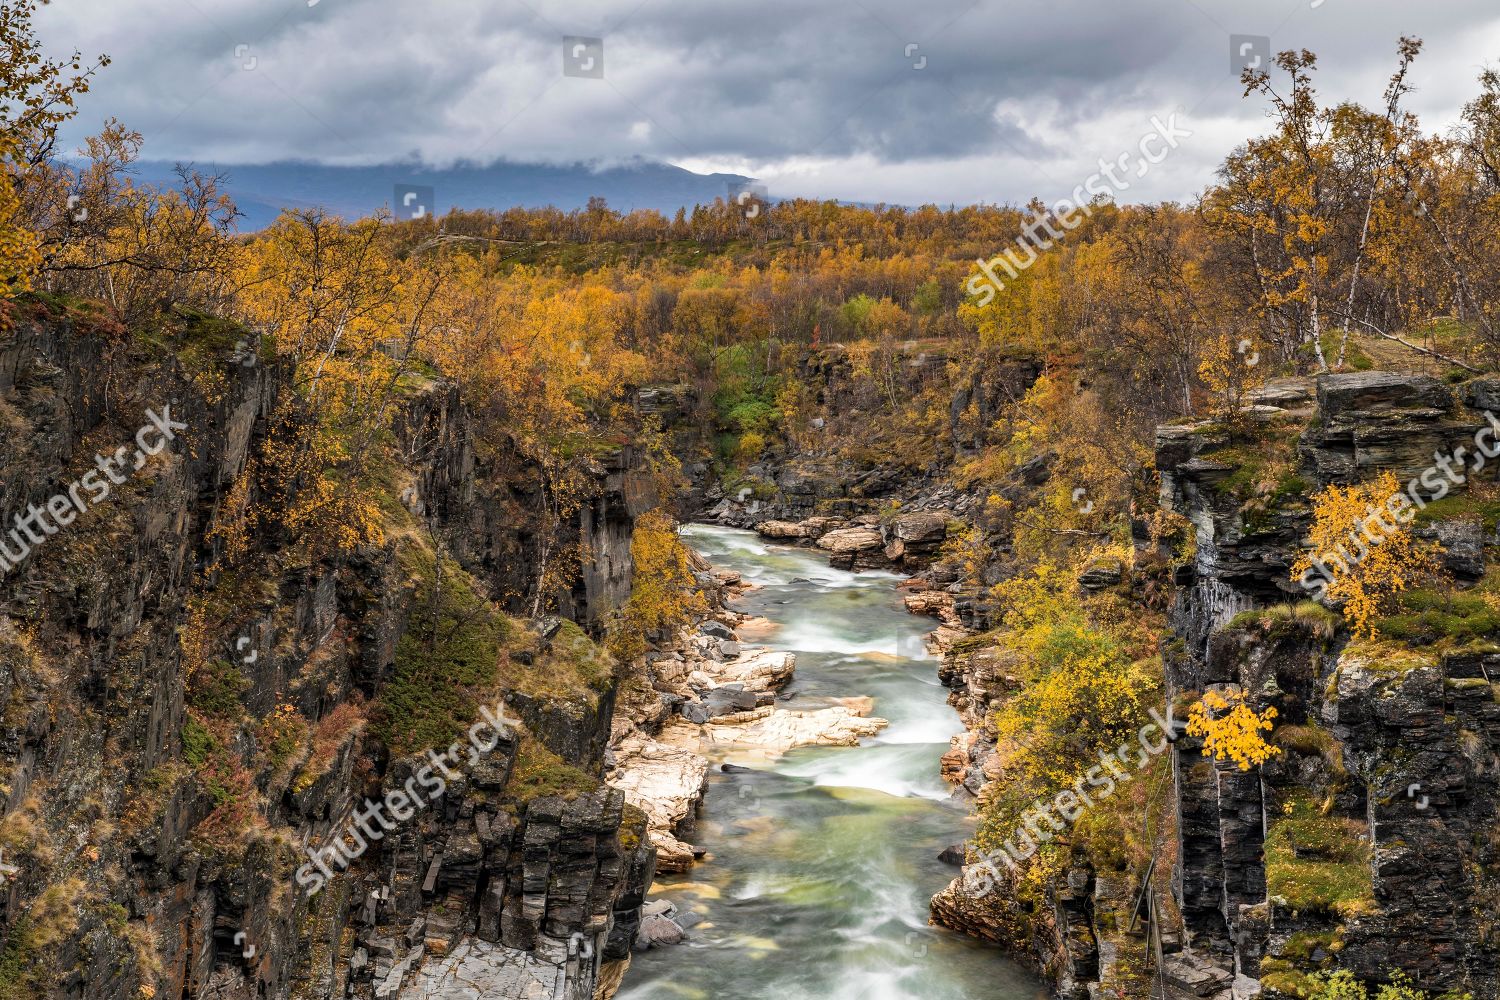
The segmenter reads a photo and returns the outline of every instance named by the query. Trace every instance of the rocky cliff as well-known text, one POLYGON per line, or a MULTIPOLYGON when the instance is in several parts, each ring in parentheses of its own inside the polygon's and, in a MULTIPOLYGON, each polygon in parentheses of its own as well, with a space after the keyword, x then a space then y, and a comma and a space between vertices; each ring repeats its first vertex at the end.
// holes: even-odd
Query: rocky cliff
MULTIPOLYGON (((617 683, 607 658, 570 622, 526 628, 492 609, 526 610, 538 580, 537 528, 523 516, 539 477, 513 449, 478 446, 475 420, 457 390, 437 379, 408 376, 396 432, 385 542, 339 557, 302 558, 283 537, 252 537, 236 571, 222 569, 216 516, 228 502, 257 503, 233 491, 283 428, 271 407, 286 374, 273 360, 244 355, 247 333, 197 316, 157 338, 128 338, 84 313, 36 304, 0 341, 0 513, 66 509, 59 498, 123 445, 120 483, 59 530, 45 533, 0 581, 0 865, 0 972, 0 997, 464 997, 473 982, 545 996, 592 997, 599 979, 618 981, 655 863, 643 817, 600 781, 617 683), (172 439, 152 455, 136 450, 162 440, 149 414, 171 419, 172 439), (481 707, 503 720, 476 736, 481 707), (453 754, 435 762, 426 751, 452 742, 453 754), (388 806, 381 823, 370 823, 372 802, 388 806)), ((626 596, 632 519, 652 501, 628 448, 598 462, 593 495, 563 530, 589 566, 556 594, 559 609, 587 625, 626 596)))
MULTIPOLYGON (((1004 867, 989 880, 965 876, 934 899, 935 920, 1003 944, 1048 972, 1061 995, 1084 998, 1125 988, 1150 963, 1171 992, 1202 997, 1302 997, 1315 973, 1345 968, 1365 982, 1387 982, 1404 973, 1421 990, 1495 997, 1500 943, 1493 920, 1500 907, 1500 802, 1493 783, 1500 756, 1500 673, 1494 622, 1477 596, 1396 619, 1375 639, 1352 640, 1338 616, 1312 603, 1290 572, 1310 523, 1309 497, 1328 484, 1350 484, 1390 469, 1403 484, 1458 448, 1473 445, 1497 396, 1491 379, 1451 388, 1425 376, 1357 373, 1275 382, 1256 395, 1253 431, 1232 435, 1220 425, 1202 422, 1160 428, 1155 452, 1164 508, 1188 518, 1195 542, 1192 558, 1173 571, 1170 634, 1162 646, 1167 702, 1180 709, 1207 689, 1241 691, 1254 709, 1276 708, 1275 757, 1251 771, 1203 756, 1201 741, 1180 733, 1169 750, 1174 834, 1155 855, 1162 961, 1151 964, 1141 906, 1143 872, 1076 855, 1034 906, 1004 867)), ((986 717, 1019 683, 1006 672, 1003 650, 960 641, 948 650, 943 675, 971 730, 945 762, 953 779, 976 793, 1000 776, 986 717)), ((1450 486, 1416 518, 1417 535, 1442 543, 1445 566, 1461 590, 1485 576, 1498 542, 1487 474, 1450 486)), ((1147 582, 1118 569, 1085 573, 1080 588, 1139 587, 1147 582)))

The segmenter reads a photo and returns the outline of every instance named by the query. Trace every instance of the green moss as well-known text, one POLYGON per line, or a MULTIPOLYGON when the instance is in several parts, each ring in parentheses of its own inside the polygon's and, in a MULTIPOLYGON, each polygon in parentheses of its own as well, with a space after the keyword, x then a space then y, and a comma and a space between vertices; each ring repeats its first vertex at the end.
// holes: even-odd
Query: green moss
POLYGON ((1316 990, 1316 983, 1309 976, 1291 969, 1280 969, 1274 960, 1263 960, 1262 965, 1260 983, 1264 989, 1291 996, 1302 997, 1310 997, 1316 990))
MULTIPOLYGON (((1362 349, 1357 336, 1350 336, 1344 348, 1344 367, 1340 370, 1368 371, 1375 367, 1375 361, 1362 349)), ((1321 338, 1321 345, 1327 362, 1331 367, 1337 361, 1344 335, 1342 331, 1336 329, 1325 332, 1321 338)), ((1313 362, 1314 351, 1310 342, 1299 347, 1299 351, 1309 362, 1313 362)))
POLYGON ((537 798, 556 796, 571 800, 579 795, 594 791, 599 787, 599 781, 564 761, 532 737, 524 735, 519 746, 510 781, 506 785, 506 799, 521 808, 537 798))
POLYGON ((1330 964, 1332 959, 1343 947, 1343 937, 1339 928, 1322 932, 1298 931, 1292 935, 1278 953, 1280 957, 1290 959, 1304 966, 1313 965, 1324 969, 1330 964), (1314 959, 1320 950, 1325 954, 1321 959, 1314 959))
POLYGON ((1252 609, 1235 615, 1226 626, 1232 630, 1246 629, 1257 626, 1263 627, 1273 635, 1300 634, 1317 636, 1326 640, 1334 635, 1342 621, 1341 617, 1335 612, 1314 601, 1308 600, 1292 604, 1280 604, 1261 609, 1252 609))
POLYGON ((189 370, 226 369, 236 356, 245 357, 245 352, 257 351, 259 360, 268 361, 274 358, 274 348, 270 342, 239 322, 208 314, 188 307, 174 306, 171 312, 161 317, 160 324, 154 329, 139 326, 134 333, 137 342, 174 354, 189 370))
POLYGON ((1398 612, 1377 621, 1376 628, 1382 637, 1418 645, 1429 645, 1446 640, 1448 644, 1486 639, 1500 632, 1500 612, 1491 606, 1480 592, 1461 592, 1432 588, 1418 588, 1406 592, 1400 597, 1398 612))
POLYGON ((1321 756, 1338 777, 1347 775, 1340 748, 1331 733, 1316 724, 1302 725, 1285 725, 1276 727, 1269 742, 1284 750, 1304 756, 1321 756))
MULTIPOLYGON (((1408 674, 1415 670, 1436 666, 1440 663, 1442 652, 1428 645, 1418 648, 1378 637, 1374 639, 1362 638, 1351 641, 1344 649, 1342 659, 1359 661, 1363 667, 1375 674, 1395 678, 1408 674)), ((1335 689, 1339 673, 1335 671, 1329 677, 1329 697, 1336 699, 1335 689)))
POLYGON ((1427 527, 1441 521, 1458 520, 1478 521, 1491 534, 1500 524, 1500 500, 1482 498, 1470 492, 1448 496, 1431 502, 1417 511, 1412 523, 1413 527, 1427 527))
POLYGON ((954 653, 970 653, 1000 645, 1000 630, 992 630, 987 632, 966 636, 953 643, 951 648, 954 653))
POLYGON ((496 687, 501 646, 510 630, 506 619, 475 590, 470 576, 455 563, 444 560, 440 571, 429 555, 413 553, 404 563, 414 568, 418 583, 408 626, 397 645, 393 678, 380 690, 373 713, 374 731, 394 755, 403 755, 449 744, 477 718, 480 696, 492 693, 496 687))
POLYGON ((645 812, 636 806, 627 803, 624 807, 622 820, 618 835, 621 847, 626 853, 634 852, 640 845, 647 834, 649 826, 649 818, 645 812))
POLYGON ((1352 917, 1370 911, 1374 905, 1371 850, 1363 825, 1352 820, 1324 815, 1307 797, 1299 795, 1288 801, 1288 814, 1271 825, 1265 844, 1268 895, 1280 898, 1293 911, 1330 913, 1342 917, 1352 917))
POLYGON ((79 907, 85 891, 85 883, 75 878, 48 886, 12 925, 0 951, 0 1000, 27 1000, 50 995, 60 980, 58 962, 61 944, 77 929, 79 907))

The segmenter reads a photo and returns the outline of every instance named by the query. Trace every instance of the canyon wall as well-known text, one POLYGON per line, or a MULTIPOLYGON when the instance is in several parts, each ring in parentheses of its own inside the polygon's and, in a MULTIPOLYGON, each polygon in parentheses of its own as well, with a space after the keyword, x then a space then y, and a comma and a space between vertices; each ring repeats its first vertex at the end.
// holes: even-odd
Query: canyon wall
MULTIPOLYGON (((1171 880, 1162 882, 1161 978, 1174 993, 1223 998, 1303 996, 1314 974, 1345 968, 1365 982, 1389 982, 1402 973, 1423 990, 1494 997, 1500 944, 1493 917, 1500 909, 1500 684, 1500 648, 1483 618, 1435 615, 1412 624, 1409 642, 1352 640, 1333 615, 1311 606, 1290 572, 1311 519, 1309 498, 1327 484, 1350 484, 1390 469, 1404 484, 1462 445, 1470 450, 1497 395, 1492 379, 1452 388, 1427 377, 1371 372, 1274 382, 1255 398, 1266 439, 1295 442, 1291 471, 1273 491, 1253 485, 1265 456, 1210 421, 1162 427, 1155 443, 1163 507, 1187 517, 1196 538, 1192 559, 1171 571, 1170 633, 1162 643, 1167 701, 1182 719, 1189 701, 1207 689, 1243 691, 1253 709, 1276 708, 1275 757, 1251 771, 1203 755, 1201 740, 1179 732, 1169 751, 1175 835, 1156 855, 1171 880)), ((1002 866, 994 879, 959 878, 934 900, 935 920, 1004 945, 1048 975, 1061 995, 1082 999, 1128 987, 1148 957, 1145 925, 1134 920, 1143 874, 1075 856, 1036 904, 1023 903, 1014 874, 1002 866)), ((1017 688, 993 649, 958 647, 947 654, 943 675, 971 731, 955 752, 953 775, 975 793, 1001 776, 985 716, 1017 688)), ((1461 583, 1482 577, 1500 539, 1486 503, 1450 481, 1449 498, 1422 511, 1416 534, 1443 544, 1446 569, 1461 583)), ((1149 581, 1089 571, 1079 586, 1137 591, 1149 581)))
MULTIPOLYGON (((288 374, 274 362, 230 358, 235 332, 206 323, 193 331, 211 344, 155 343, 93 327, 87 315, 38 306, 0 339, 0 509, 7 517, 47 503, 122 444, 131 452, 149 410, 181 425, 172 441, 73 524, 45 537, 0 583, 0 860, 16 869, 0 886, 0 996, 130 1000, 146 997, 443 997, 475 978, 582 1000, 623 968, 655 860, 642 817, 600 781, 615 695, 603 654, 573 627, 497 622, 502 683, 459 695, 525 724, 495 727, 472 746, 459 728, 444 783, 384 829, 358 825, 358 812, 438 773, 424 753, 392 756, 371 720, 401 703, 423 591, 436 570, 521 612, 532 603, 539 551, 519 511, 534 503, 538 475, 512 448, 478 448, 474 417, 452 385, 412 376, 397 422, 392 502, 410 528, 343 558, 293 560, 283 538, 257 537, 234 580, 215 570, 209 523, 250 460, 264 455, 274 400, 288 374), (182 643, 208 649, 226 681, 213 710, 235 721, 229 740, 210 739, 196 721, 182 643), (365 846, 347 872, 324 856, 325 879, 308 852, 351 837, 365 846), (588 682, 558 689, 569 663, 588 682), (235 805, 262 801, 259 816, 234 816, 235 805), (529 688, 530 665, 550 678, 529 688), (231 837, 209 835, 233 818, 231 837)), ((558 595, 561 610, 588 626, 628 596, 631 522, 653 501, 628 447, 597 462, 594 493, 560 539, 579 542, 587 568, 558 595)))

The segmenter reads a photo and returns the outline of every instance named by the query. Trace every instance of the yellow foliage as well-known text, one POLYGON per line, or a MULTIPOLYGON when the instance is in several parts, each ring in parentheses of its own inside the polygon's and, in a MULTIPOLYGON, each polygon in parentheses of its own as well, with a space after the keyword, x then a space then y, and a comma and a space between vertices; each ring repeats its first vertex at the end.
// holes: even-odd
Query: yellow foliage
POLYGON ((669 513, 659 509, 644 514, 636 520, 631 545, 633 567, 631 596, 610 625, 609 648, 621 662, 628 662, 645 652, 647 634, 680 627, 689 623, 693 615, 706 611, 706 601, 694 578, 689 553, 677 534, 677 525, 669 513))
POLYGON ((1233 761, 1244 772, 1280 753, 1279 748, 1269 745, 1260 734, 1269 732, 1278 713, 1274 706, 1257 713, 1246 704, 1243 692, 1231 689, 1225 694, 1210 690, 1190 708, 1186 728, 1187 734, 1202 737, 1204 742, 1202 754, 1216 759, 1233 761))
POLYGON ((26 226, 20 216, 22 207, 19 192, 23 167, 18 161, 18 149, 15 142, 0 135, 0 299, 9 299, 20 293, 30 289, 33 275, 41 261, 40 236, 26 226))
POLYGON ((1098 748, 1115 746, 1141 726, 1158 684, 1158 666, 1144 654, 1147 647, 1130 623, 1098 620, 1077 598, 1075 571, 1043 562, 1033 573, 1012 579, 993 588, 997 602, 1005 609, 1002 638, 1006 648, 1016 655, 1025 685, 993 718, 1001 742, 1012 747, 1008 767, 1017 769, 1028 781, 1048 786, 1066 785, 1098 748))
POLYGON ((1245 421, 1244 407, 1250 393, 1264 385, 1265 377, 1257 346, 1246 337, 1235 341, 1226 334, 1212 341, 1198 367, 1199 376, 1213 396, 1215 416, 1229 427, 1238 429, 1245 421))
POLYGON ((1397 478, 1387 470, 1368 482, 1346 487, 1331 485, 1314 497, 1313 524, 1308 535, 1312 548, 1299 556, 1291 569, 1292 580, 1300 580, 1324 567, 1333 579, 1326 584, 1325 599, 1341 605, 1345 619, 1357 636, 1374 637, 1376 619, 1389 612, 1395 599, 1416 582, 1439 571, 1438 546, 1415 538, 1408 526, 1413 517, 1393 514, 1393 505, 1409 516, 1414 511, 1410 503, 1392 504, 1393 499, 1402 496, 1397 478))

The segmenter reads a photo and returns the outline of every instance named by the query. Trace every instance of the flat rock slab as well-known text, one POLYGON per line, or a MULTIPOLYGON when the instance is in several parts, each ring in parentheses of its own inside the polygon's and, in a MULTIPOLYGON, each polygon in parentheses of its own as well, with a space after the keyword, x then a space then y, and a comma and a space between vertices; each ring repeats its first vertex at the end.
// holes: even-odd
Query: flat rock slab
POLYGON ((836 554, 848 554, 868 550, 882 548, 884 544, 880 533, 872 528, 862 527, 832 530, 817 540, 818 547, 836 554))
POLYGON ((781 754, 796 748, 808 746, 856 746, 862 738, 872 737, 888 725, 888 720, 864 717, 846 707, 837 706, 820 710, 803 712, 783 709, 745 713, 742 719, 718 720, 703 727, 705 735, 714 743, 747 746, 773 754, 781 754))
POLYGON ((560 948, 556 964, 539 955, 477 940, 464 940, 448 956, 427 961, 419 970, 409 974, 396 1000, 552 1000, 559 995, 567 1000, 589 996, 591 983, 581 982, 576 974, 558 995, 557 983, 564 974, 565 951, 560 948))

